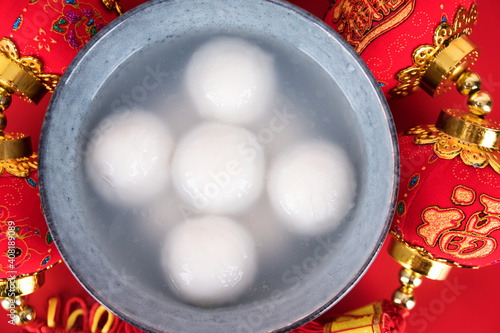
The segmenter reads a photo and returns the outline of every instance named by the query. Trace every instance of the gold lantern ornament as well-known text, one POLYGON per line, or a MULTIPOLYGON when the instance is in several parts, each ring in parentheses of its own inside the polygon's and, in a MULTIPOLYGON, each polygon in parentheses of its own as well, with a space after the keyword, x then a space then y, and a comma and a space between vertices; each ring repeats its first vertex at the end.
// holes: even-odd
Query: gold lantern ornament
POLYGON ((401 286, 392 297, 394 303, 409 309, 414 306, 413 289, 419 285, 422 277, 443 281, 452 267, 477 268, 497 263, 500 259, 500 252, 497 248, 497 241, 500 237, 500 159, 500 124, 486 118, 492 108, 492 100, 488 93, 480 90, 481 80, 477 73, 463 69, 454 80, 460 93, 468 97, 467 104, 468 112, 452 109, 442 110, 435 126, 416 126, 399 135, 402 168, 414 172, 406 172, 400 181, 401 187, 396 213, 391 232, 393 236, 389 248, 390 255, 404 267, 400 274, 401 286), (415 160, 422 161, 417 166, 415 160))
POLYGON ((11 40, 4 38, 0 41, 0 254, 0 296, 2 300, 2 307, 7 310, 10 317, 9 324, 24 325, 33 321, 36 313, 25 301, 24 296, 29 295, 44 284, 43 272, 62 260, 52 240, 43 215, 38 191, 37 154, 32 150, 30 137, 22 133, 12 133, 4 132, 7 125, 7 119, 4 113, 12 102, 12 96, 16 95, 30 102, 38 103, 47 91, 53 91, 59 80, 59 75, 43 73, 42 64, 35 57, 20 57, 18 50, 11 40))
POLYGON ((500 251, 496 251, 496 240, 500 235, 500 198, 497 193, 500 186, 500 124, 486 118, 492 109, 491 95, 481 89, 481 77, 470 69, 478 58, 480 48, 470 36, 473 24, 477 19, 477 7, 474 3, 469 12, 463 7, 459 9, 453 25, 441 23, 434 32, 435 46, 425 45, 418 47, 413 54, 415 64, 399 72, 397 78, 400 84, 389 92, 393 95, 401 98, 420 87, 431 96, 442 95, 455 86, 460 94, 467 97, 467 111, 454 109, 443 109, 435 125, 417 126, 399 135, 402 174, 397 209, 391 232, 393 236, 389 246, 389 254, 404 267, 400 273, 401 287, 393 294, 393 304, 409 309, 415 306, 414 289, 420 285, 422 277, 443 281, 452 267, 478 268, 496 263, 500 258, 500 251))

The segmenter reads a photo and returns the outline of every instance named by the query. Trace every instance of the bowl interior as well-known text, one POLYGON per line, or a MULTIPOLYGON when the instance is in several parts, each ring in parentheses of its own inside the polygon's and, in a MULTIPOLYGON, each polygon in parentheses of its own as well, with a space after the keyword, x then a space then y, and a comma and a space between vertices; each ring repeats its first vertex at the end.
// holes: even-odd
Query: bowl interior
MULTIPOLYGON (((40 145, 40 188, 43 208, 54 240, 69 267, 86 289, 99 301, 121 318, 144 330, 176 332, 202 330, 212 332, 252 332, 290 330, 317 316, 334 304, 354 286, 377 254, 386 235, 392 215, 398 176, 398 155, 395 131, 387 105, 367 67, 349 45, 319 20, 286 2, 229 0, 216 1, 186 0, 182 1, 151 1, 122 16, 105 28, 79 53, 67 70, 52 98, 43 127, 40 145), (168 229, 137 225, 131 216, 148 215, 142 210, 118 209, 101 200, 88 184, 85 168, 86 148, 92 140, 92 129, 107 115, 127 107, 154 108, 165 102, 176 104, 183 91, 176 90, 189 54, 204 41, 219 35, 245 37, 273 53, 277 67, 287 85, 282 88, 284 98, 294 106, 292 120, 298 124, 310 124, 318 137, 331 139, 344 147, 354 164, 358 183, 356 203, 340 227, 318 236, 297 236, 285 230, 264 230, 277 243, 284 238, 287 244, 275 259, 264 259, 254 286, 235 303, 210 308, 193 306, 181 301, 165 287, 164 277, 158 266, 158 247, 168 229), (310 91, 301 95, 292 92, 310 91)), ((167 114, 166 118, 176 135, 181 136, 186 129, 177 115, 167 114)), ((244 216, 251 223, 260 216, 257 210, 244 216)), ((265 130, 269 120, 265 119, 252 130, 265 130)), ((278 143, 271 147, 278 152, 283 148, 278 143)), ((294 136, 292 129, 287 136, 294 136)))

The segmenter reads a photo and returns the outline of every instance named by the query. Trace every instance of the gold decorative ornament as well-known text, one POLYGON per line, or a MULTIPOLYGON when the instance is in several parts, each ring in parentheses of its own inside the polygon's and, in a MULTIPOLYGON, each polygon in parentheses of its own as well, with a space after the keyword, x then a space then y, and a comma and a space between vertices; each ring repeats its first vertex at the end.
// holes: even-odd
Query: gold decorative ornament
POLYGON ((44 275, 44 271, 37 273, 38 274, 22 276, 4 280, 0 280, 0 297, 2 298, 1 305, 10 315, 10 317, 14 324, 20 326, 26 325, 34 321, 36 317, 36 311, 30 305, 26 303, 24 296, 32 293, 41 287, 45 283, 44 275))
POLYGON ((452 159, 459 155, 465 164, 479 168, 483 168, 489 165, 500 175, 500 124, 490 119, 484 119, 492 111, 492 99, 488 93, 480 90, 481 84, 480 76, 474 72, 463 70, 459 75, 456 81, 456 87, 461 94, 468 97, 467 104, 468 112, 452 109, 442 110, 435 126, 430 125, 418 126, 409 129, 407 133, 415 136, 414 140, 415 144, 434 144, 434 151, 438 157, 445 159, 452 159))
POLYGON ((465 96, 469 96, 472 93, 479 90, 481 87, 481 80, 480 76, 476 73, 471 71, 465 71, 457 80, 456 85, 457 89, 461 94, 465 96))
POLYGON ((441 23, 435 30, 433 38, 433 45, 423 45, 414 50, 412 57, 413 59, 413 65, 402 70, 396 74, 396 79, 400 84, 390 90, 389 94, 395 99, 404 97, 422 88, 431 95, 440 94, 444 93, 449 87, 451 81, 456 81, 459 75, 459 73, 473 65, 477 58, 480 50, 478 45, 474 43, 469 36, 477 21, 477 4, 473 4, 468 12, 464 6, 458 10, 452 25, 446 22, 441 23))
POLYGON ((43 73, 43 66, 39 60, 31 56, 20 57, 17 48, 13 42, 7 38, 3 38, 0 42, 0 85, 10 93, 24 96, 30 101, 37 103, 46 91, 54 91, 61 76, 54 74, 43 73), (44 90, 41 86, 45 88, 44 90))
POLYGON ((23 157, 14 159, 0 160, 0 175, 4 172, 8 172, 14 176, 23 178, 28 177, 31 171, 37 169, 37 153, 33 153, 27 157, 23 157))
POLYGON ((419 247, 412 246, 392 231, 391 232, 394 237, 390 240, 388 252, 403 268, 401 269, 399 279, 401 286, 392 294, 392 301, 394 305, 410 310, 415 306, 416 302, 414 294, 414 289, 421 285, 423 277, 433 280, 441 281, 446 279, 452 267, 469 268, 476 268, 461 265, 455 262, 433 258, 431 254, 424 249, 419 247))
POLYGON ((415 298, 413 292, 416 287, 420 286, 421 282, 421 275, 409 269, 402 268, 400 271, 400 275, 399 280, 401 284, 401 287, 395 291, 392 297, 392 301, 394 305, 400 306, 406 309, 411 310, 415 305, 415 298))
POLYGON ((430 95, 441 95, 449 90, 457 79, 460 73, 474 65, 479 55, 480 47, 466 34, 452 40, 442 51, 437 54, 426 70, 421 78, 420 87, 430 95))
POLYGON ((467 104, 469 110, 472 114, 476 116, 483 117, 487 115, 491 112, 492 103, 491 96, 487 92, 479 91, 471 93, 468 99, 467 104))
POLYGON ((420 275, 433 280, 444 280, 453 266, 451 263, 433 258, 427 251, 409 245, 402 239, 393 233, 393 237, 390 241, 388 250, 390 255, 400 264, 406 269, 410 270, 420 275))
MULTIPOLYGON (((431 94, 450 87, 453 82, 459 93, 467 97, 467 111, 461 111, 454 109, 443 109, 435 125, 416 126, 408 130, 405 134, 414 135, 413 142, 418 145, 433 145, 433 150, 437 157, 448 160, 459 156, 465 165, 481 168, 491 166, 494 171, 500 174, 500 124, 485 117, 492 111, 492 98, 487 92, 481 90, 481 78, 477 73, 467 70, 469 64, 465 59, 472 49, 477 49, 467 36, 463 35, 450 42, 457 44, 439 54, 427 70, 433 73, 423 75, 422 80, 426 80, 425 84, 420 84, 431 94), (462 54, 455 49, 456 45, 461 45, 462 54)), ((415 304, 414 290, 421 282, 421 277, 425 277, 435 280, 444 280, 452 267, 473 268, 443 259, 436 259, 425 249, 409 244, 400 236, 395 231, 391 231, 393 237, 389 245, 389 253, 403 268, 400 273, 400 280, 401 286, 393 295, 392 301, 394 305, 408 309, 412 309, 415 304)))
POLYGON ((12 95, 17 95, 21 96, 28 101, 36 103, 40 101, 43 96, 47 91, 52 92, 55 88, 60 78, 60 75, 43 73, 43 66, 39 60, 30 56, 20 57, 18 50, 14 43, 9 38, 4 38, 0 40, 0 174, 7 172, 18 177, 28 177, 32 169, 37 169, 37 155, 32 152, 30 137, 20 133, 5 133, 4 131, 7 125, 7 119, 4 112, 10 105, 12 100, 12 95))
MULTIPOLYGON (((485 142, 494 142, 498 145, 499 132, 497 130, 487 129, 483 131, 481 127, 469 123, 463 119, 460 115, 454 116, 453 110, 442 111, 440 118, 445 131, 440 131, 433 125, 417 126, 408 130, 406 134, 415 135, 414 142, 417 144, 434 144, 434 151, 437 156, 444 159, 452 159, 459 156, 466 165, 474 166, 479 168, 483 168, 489 165, 498 173, 500 173, 500 151, 494 149, 484 148, 485 142), (480 142, 480 144, 470 143, 472 141, 480 142), (460 139, 456 137, 461 136, 465 139, 460 139), (447 134, 448 133, 453 133, 457 136, 447 134)), ((489 147, 493 144, 485 144, 489 147)))
POLYGON ((44 275, 44 270, 38 273, 33 275, 19 276, 12 280, 7 279, 5 280, 0 280, 0 298, 6 298, 19 297, 28 295, 32 293, 38 289, 44 284, 45 280, 44 275))
POLYGON ((11 314, 9 316, 14 324, 18 326, 23 326, 32 323, 36 318, 36 311, 26 303, 25 297, 15 297, 13 298, 4 298, 1 303, 3 308, 11 314))

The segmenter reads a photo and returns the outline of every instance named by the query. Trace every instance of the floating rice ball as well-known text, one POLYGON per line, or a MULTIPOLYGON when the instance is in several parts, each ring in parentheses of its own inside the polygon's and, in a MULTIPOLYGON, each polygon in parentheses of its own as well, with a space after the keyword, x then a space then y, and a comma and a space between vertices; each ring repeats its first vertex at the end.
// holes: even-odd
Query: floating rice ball
POLYGON ((235 300, 250 286, 254 279, 256 271, 256 258, 254 242, 250 234, 235 221, 226 217, 214 216, 206 216, 195 219, 189 220, 177 226, 168 236, 161 254, 162 265, 173 287, 178 293, 179 297, 188 302, 198 305, 218 305, 235 300))
POLYGON ((356 189, 355 171, 353 166, 344 150, 334 144, 321 141, 312 141, 293 148, 280 155, 271 165, 267 189, 271 203, 283 222, 296 232, 307 234, 317 234, 335 229, 353 206, 356 189))
POLYGON ((275 92, 276 78, 273 58, 259 47, 242 39, 225 37, 212 40, 201 46, 193 55, 188 64, 186 72, 186 81, 187 89, 200 115, 207 119, 220 121, 233 124, 247 124, 256 120, 264 114, 271 108, 275 92))
POLYGON ((265 164, 263 150, 254 134, 243 128, 237 126, 212 122, 197 126, 182 138, 173 157, 172 166, 172 178, 174 186, 179 196, 185 203, 193 206, 196 210, 204 213, 227 214, 242 212, 253 204, 259 196, 262 190, 265 164))
POLYGON ((98 193, 110 202, 120 205, 139 205, 147 202, 166 190, 169 179, 169 167, 170 159, 174 145, 168 130, 157 117, 150 113, 142 111, 134 111, 116 114, 104 119, 93 132, 88 148, 86 162, 87 173, 92 184, 98 193))

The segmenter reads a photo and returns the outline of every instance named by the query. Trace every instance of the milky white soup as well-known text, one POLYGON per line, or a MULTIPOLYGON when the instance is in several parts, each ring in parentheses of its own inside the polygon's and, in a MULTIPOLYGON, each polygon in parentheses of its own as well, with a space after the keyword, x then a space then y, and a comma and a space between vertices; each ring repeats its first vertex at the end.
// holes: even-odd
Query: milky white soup
MULTIPOLYGON (((341 251, 346 234, 353 232, 349 222, 356 216, 358 196, 363 190, 364 155, 357 125, 350 108, 337 84, 307 55, 289 45, 264 36, 242 33, 206 31, 179 38, 172 36, 147 48, 138 50, 114 71, 94 99, 86 124, 87 144, 82 147, 82 159, 87 159, 93 139, 91 135, 107 117, 140 109, 154 116, 160 126, 167 126, 172 146, 169 162, 154 173, 155 186, 162 183, 166 174, 165 192, 144 200, 138 191, 132 204, 118 207, 110 203, 91 182, 92 176, 86 170, 82 177, 82 198, 89 208, 85 212, 92 224, 91 235, 103 250, 109 263, 127 284, 140 285, 145 295, 149 295, 152 301, 159 298, 178 308, 207 307, 251 307, 269 300, 270 295, 293 293, 304 283, 313 283, 341 251), (237 41, 241 45, 249 45, 253 52, 262 53, 269 69, 257 74, 261 77, 271 74, 275 79, 260 84, 273 93, 265 98, 267 106, 261 109, 256 103, 248 110, 250 118, 245 120, 241 109, 233 120, 200 112, 199 99, 190 92, 187 85, 194 56, 212 42, 217 43, 221 40, 237 41), (216 216, 243 230, 252 239, 255 263, 251 277, 226 296, 223 291, 220 298, 209 294, 211 280, 201 281, 201 288, 186 289, 172 277, 183 270, 175 260, 189 257, 198 272, 207 261, 190 253, 189 244, 176 244, 183 228, 187 228, 188 221, 202 221, 211 216, 216 216), (306 152, 298 159, 304 162, 304 172, 298 165, 289 176, 297 188, 311 186, 303 176, 314 163, 323 164, 323 171, 315 176, 326 181, 321 191, 328 193, 328 184, 337 167, 342 167, 348 176, 344 177, 347 201, 331 211, 322 209, 321 228, 314 227, 314 221, 306 221, 311 225, 302 229, 291 227, 295 222, 277 209, 270 186, 280 164, 290 167, 296 162, 279 162, 282 155, 306 142, 320 142, 337 147, 342 157, 316 157, 306 152), (197 202, 201 195, 210 200, 197 202)), ((204 232, 195 224, 184 236, 205 245, 221 260, 235 252, 224 245, 211 247, 210 242, 218 236, 208 230, 204 232)), ((306 200, 296 197, 296 202, 307 208, 306 200)), ((287 191, 283 184, 279 191, 287 191)))

